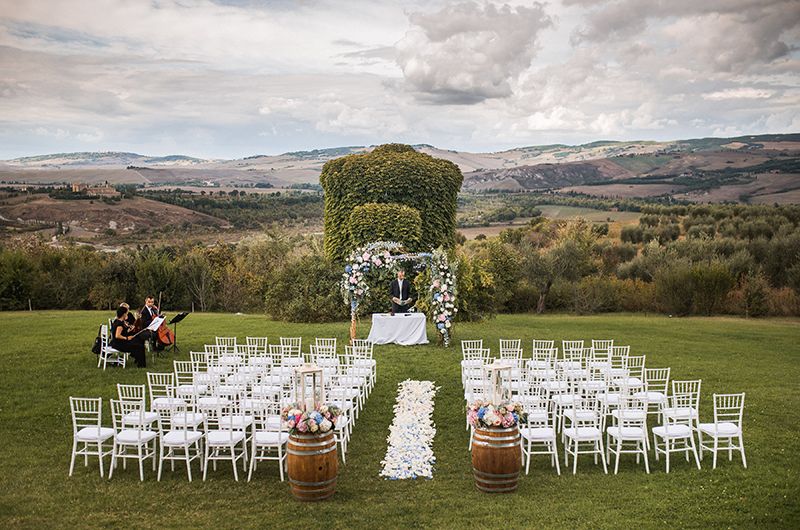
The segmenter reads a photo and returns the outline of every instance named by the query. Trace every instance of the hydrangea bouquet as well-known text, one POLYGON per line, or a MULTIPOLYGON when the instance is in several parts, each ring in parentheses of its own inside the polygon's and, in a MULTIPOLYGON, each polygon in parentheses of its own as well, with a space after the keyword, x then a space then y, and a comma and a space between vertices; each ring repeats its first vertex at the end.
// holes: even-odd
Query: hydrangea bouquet
POLYGON ((504 402, 497 405, 487 402, 477 401, 467 406, 467 418, 470 425, 475 428, 508 428, 516 426, 521 422, 525 422, 527 418, 522 406, 518 403, 504 402))
POLYGON ((282 413, 282 418, 285 428, 292 434, 320 434, 328 432, 335 428, 337 420, 341 415, 341 410, 338 406, 330 404, 316 404, 314 410, 302 410, 301 405, 295 403, 284 409, 282 413))
POLYGON ((399 242, 375 242, 363 247, 358 247, 348 258, 340 284, 340 289, 351 310, 351 314, 355 316, 358 306, 363 299, 367 297, 370 289, 366 276, 371 269, 387 268, 392 269, 396 266, 394 257, 389 252, 400 248, 399 242))

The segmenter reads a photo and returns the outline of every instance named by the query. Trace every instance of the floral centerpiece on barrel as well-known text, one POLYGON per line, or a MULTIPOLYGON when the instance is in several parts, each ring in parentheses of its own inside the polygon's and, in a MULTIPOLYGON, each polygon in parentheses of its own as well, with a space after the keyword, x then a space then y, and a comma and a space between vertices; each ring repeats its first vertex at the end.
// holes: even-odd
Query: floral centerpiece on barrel
POLYGON ((335 429, 336 423, 341 415, 341 410, 338 406, 330 404, 316 404, 313 410, 304 410, 300 404, 295 403, 285 408, 282 413, 282 419, 284 426, 290 435, 303 434, 323 434, 335 429))
POLYGON ((488 366, 491 400, 487 402, 479 401, 467 406, 467 419, 472 429, 471 442, 473 470, 476 486, 479 490, 490 493, 516 491, 521 464, 521 439, 519 424, 528 420, 520 404, 511 402, 513 365, 507 361, 499 359, 488 366))
POLYGON ((473 470, 476 486, 479 490, 489 493, 511 492, 516 490, 522 461, 521 457, 519 424, 528 420, 521 404, 507 401, 496 403, 478 401, 467 406, 467 420, 472 429, 472 456, 473 470))
POLYGON ((292 495, 300 501, 318 501, 327 499, 334 495, 338 473, 338 459, 335 432, 336 426, 343 418, 341 409, 335 405, 315 403, 310 400, 306 403, 295 403, 283 409, 281 416, 282 426, 290 433, 287 445, 287 468, 292 495))

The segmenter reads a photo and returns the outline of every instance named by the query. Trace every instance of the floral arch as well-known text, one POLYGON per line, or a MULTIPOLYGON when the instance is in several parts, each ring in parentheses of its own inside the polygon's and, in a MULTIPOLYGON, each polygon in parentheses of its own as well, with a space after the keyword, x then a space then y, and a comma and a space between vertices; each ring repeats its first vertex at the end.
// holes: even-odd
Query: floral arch
POLYGON ((457 309, 455 305, 456 297, 456 273, 455 264, 450 263, 444 250, 440 248, 428 253, 402 253, 402 247, 398 242, 377 241, 355 249, 348 257, 340 285, 345 302, 350 306, 351 326, 350 330, 351 340, 356 338, 356 325, 359 306, 370 294, 370 274, 380 269, 397 270, 399 262, 415 262, 424 264, 429 269, 431 282, 427 299, 429 309, 428 316, 435 324, 442 343, 446 346, 450 345, 454 319, 457 309))

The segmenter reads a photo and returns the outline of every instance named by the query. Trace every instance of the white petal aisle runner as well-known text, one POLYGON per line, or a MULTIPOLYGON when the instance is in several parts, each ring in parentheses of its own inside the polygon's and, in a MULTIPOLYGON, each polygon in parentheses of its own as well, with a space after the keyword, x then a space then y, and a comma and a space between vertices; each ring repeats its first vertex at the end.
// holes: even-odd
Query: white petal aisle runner
POLYGON ((434 399, 437 389, 432 381, 423 381, 405 380, 398 385, 398 393, 394 410, 394 417, 387 440, 388 446, 385 458, 382 462, 383 468, 379 475, 391 479, 405 479, 421 477, 432 478, 433 466, 436 460, 431 446, 436 432, 432 419, 434 399))

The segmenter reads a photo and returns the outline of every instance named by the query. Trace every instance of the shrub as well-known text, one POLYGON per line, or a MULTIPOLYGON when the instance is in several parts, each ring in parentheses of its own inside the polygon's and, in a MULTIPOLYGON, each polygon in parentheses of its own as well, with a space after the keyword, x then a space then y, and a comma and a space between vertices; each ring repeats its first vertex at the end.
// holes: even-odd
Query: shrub
POLYGON ((763 273, 751 271, 741 278, 736 289, 729 294, 729 306, 732 311, 745 317, 752 316, 756 317, 765 315, 769 312, 768 301, 770 289, 768 281, 763 273))
POLYGON ((574 303, 576 312, 581 313, 613 312, 618 310, 620 306, 620 286, 621 280, 613 278, 601 276, 588 276, 581 279, 576 289, 574 303))
MULTIPOLYGON (((341 260, 355 247, 351 225, 351 214, 356 207, 370 203, 395 203, 404 205, 418 210, 421 221, 419 248, 430 249, 439 247, 452 248, 455 243, 456 209, 457 195, 462 183, 463 177, 457 166, 451 162, 415 151, 412 147, 398 144, 389 144, 375 148, 371 153, 349 155, 329 161, 324 166, 319 180, 325 192, 325 253, 330 259, 341 260)), ((379 238, 361 232, 359 237, 375 240, 379 238)))
POLYGON ((272 284, 267 291, 266 300, 266 308, 268 313, 275 318, 293 322, 323 322, 347 320, 349 316, 349 309, 344 302, 337 286, 342 274, 341 266, 329 260, 317 251, 294 258, 276 273, 272 284))
POLYGON ((422 250, 420 246, 421 227, 422 223, 419 211, 408 206, 392 203, 368 203, 354 208, 350 216, 351 241, 355 247, 375 241, 396 241, 402 244, 408 249, 414 251, 422 250))
POLYGON ((768 297, 768 314, 771 316, 796 316, 800 315, 800 298, 795 290, 787 287, 782 288, 770 289, 768 297))
POLYGON ((654 279, 656 299, 663 310, 671 314, 684 315, 690 314, 693 305, 694 297, 692 266, 687 262, 680 259, 662 266, 657 272, 654 279))
POLYGON ((706 315, 710 315, 723 304, 730 290, 735 284, 734 278, 725 262, 717 261, 708 262, 695 264, 691 269, 692 285, 694 289, 694 300, 697 311, 706 315))

